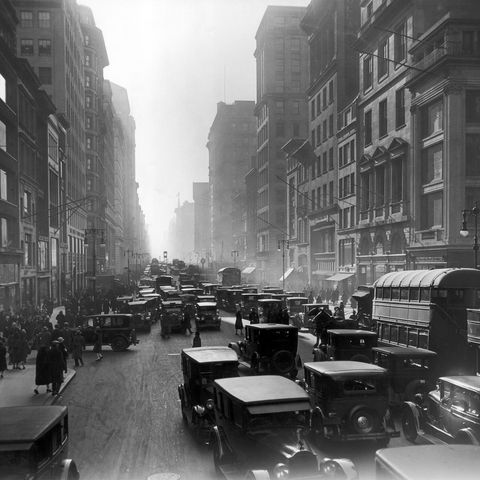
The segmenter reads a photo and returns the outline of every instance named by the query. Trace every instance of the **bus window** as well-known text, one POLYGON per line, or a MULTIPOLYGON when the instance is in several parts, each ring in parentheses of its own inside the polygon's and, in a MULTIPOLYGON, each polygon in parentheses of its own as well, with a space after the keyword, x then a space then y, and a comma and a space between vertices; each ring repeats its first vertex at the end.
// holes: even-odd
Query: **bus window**
POLYGON ((407 345, 407 328, 402 326, 400 326, 398 331, 399 333, 398 339, 398 343, 402 345, 407 345))
POLYGON ((393 326, 390 326, 390 333, 389 340, 394 343, 398 343, 398 328, 399 327, 391 325, 393 326))
POLYGON ((398 288, 392 288, 392 300, 399 300, 400 298, 400 289, 398 288))
POLYGON ((381 287, 377 287, 375 290, 375 298, 383 298, 383 292, 381 287))
POLYGON ((420 291, 420 300, 423 301, 430 301, 430 288, 421 288, 420 291))
POLYGON ((418 331, 419 330, 411 328, 413 329, 409 329, 408 334, 408 346, 417 347, 418 339, 418 331))
POLYGON ((410 288, 410 301, 418 301, 419 299, 419 289, 417 288, 410 288))
POLYGON ((384 287, 383 290, 383 299, 387 299, 389 300, 391 296, 391 288, 389 287, 384 287))
POLYGON ((432 298, 435 297, 442 298, 446 298, 447 296, 447 289, 437 289, 439 290, 434 290, 432 293, 432 298))
POLYGON ((404 300, 408 300, 409 298, 409 289, 407 288, 401 288, 400 291, 400 299, 404 300))
POLYGON ((419 333, 418 340, 418 347, 421 348, 428 349, 429 337, 428 332, 424 331, 420 331, 419 333))
POLYGON ((447 298, 449 304, 462 304, 464 303, 465 291, 462 289, 448 289, 448 294, 447 298))

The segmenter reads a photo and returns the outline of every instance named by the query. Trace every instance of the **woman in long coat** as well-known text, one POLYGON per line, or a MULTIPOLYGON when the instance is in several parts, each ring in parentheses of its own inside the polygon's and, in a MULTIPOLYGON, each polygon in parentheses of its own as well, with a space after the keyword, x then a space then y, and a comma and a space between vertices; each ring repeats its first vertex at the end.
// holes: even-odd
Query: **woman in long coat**
POLYGON ((59 343, 58 340, 54 340, 50 349, 48 352, 48 358, 49 366, 51 374, 52 388, 52 395, 57 395, 59 392, 60 386, 63 381, 64 361, 62 352, 59 347, 59 343))
POLYGON ((238 309, 236 313, 235 328, 235 335, 237 335, 238 330, 240 330, 240 334, 243 334, 243 327, 242 314, 240 309, 238 309))
POLYGON ((52 390, 48 387, 52 381, 50 366, 49 361, 49 356, 48 351, 49 347, 41 346, 37 352, 36 361, 35 380, 35 384, 34 393, 39 394, 38 388, 41 384, 46 386, 46 392, 50 392, 52 390))
POLYGON ((7 368, 7 364, 6 357, 7 350, 5 344, 3 340, 3 337, 0 337, 0 378, 3 378, 3 372, 8 369, 7 368))

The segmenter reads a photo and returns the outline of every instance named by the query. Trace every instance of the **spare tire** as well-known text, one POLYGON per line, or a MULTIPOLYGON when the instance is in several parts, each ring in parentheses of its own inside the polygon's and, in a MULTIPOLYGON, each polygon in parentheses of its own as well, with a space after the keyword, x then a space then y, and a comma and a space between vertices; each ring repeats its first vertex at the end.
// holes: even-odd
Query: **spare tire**
POLYGON ((280 350, 273 355, 271 361, 272 370, 276 373, 283 375, 289 373, 295 366, 295 359, 291 352, 284 350, 280 350))
POLYGON ((378 415, 375 411, 362 406, 363 407, 354 408, 351 412, 349 418, 351 426, 356 433, 361 434, 367 434, 372 433, 378 431, 381 423, 378 415))

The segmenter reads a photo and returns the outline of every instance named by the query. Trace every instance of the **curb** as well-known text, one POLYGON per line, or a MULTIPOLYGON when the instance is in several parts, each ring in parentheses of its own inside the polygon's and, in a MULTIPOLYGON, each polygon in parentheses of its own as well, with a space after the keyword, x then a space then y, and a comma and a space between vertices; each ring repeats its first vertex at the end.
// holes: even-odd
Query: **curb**
POLYGON ((63 392, 76 375, 76 370, 71 369, 67 369, 67 373, 64 380, 61 385, 59 390, 59 394, 51 397, 51 401, 45 403, 51 405, 55 404, 58 399, 61 398, 63 392))

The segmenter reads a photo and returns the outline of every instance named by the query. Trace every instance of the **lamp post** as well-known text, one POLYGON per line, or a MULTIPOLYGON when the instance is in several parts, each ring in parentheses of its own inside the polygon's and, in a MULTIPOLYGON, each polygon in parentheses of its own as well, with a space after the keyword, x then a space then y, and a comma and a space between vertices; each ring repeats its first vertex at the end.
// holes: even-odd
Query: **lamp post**
POLYGON ((96 243, 97 235, 101 234, 100 243, 100 247, 105 247, 104 233, 104 229, 92 228, 86 228, 85 231, 85 238, 84 243, 87 247, 89 245, 88 238, 89 234, 92 238, 92 244, 93 248, 92 252, 93 274, 93 295, 94 303, 96 300, 96 243))
POLYGON ((474 216, 474 241, 473 245, 474 257, 474 268, 478 269, 478 252, 479 248, 478 237, 478 217, 480 213, 480 209, 475 201, 475 205, 472 209, 468 209, 462 210, 462 226, 460 231, 460 235, 465 238, 468 237, 469 233, 467 223, 467 215, 474 216))
POLYGON ((234 267, 236 266, 236 259, 238 258, 239 252, 238 250, 235 250, 231 251, 231 256, 233 257, 234 267))
POLYGON ((282 251, 282 288, 285 293, 285 250, 289 250, 289 240, 287 239, 279 239, 278 242, 278 251, 282 251))
POLYGON ((130 265, 129 258, 130 260, 130 255, 133 255, 133 250, 127 249, 124 253, 124 257, 126 254, 127 258, 127 286, 129 294, 131 292, 130 279, 130 265))

